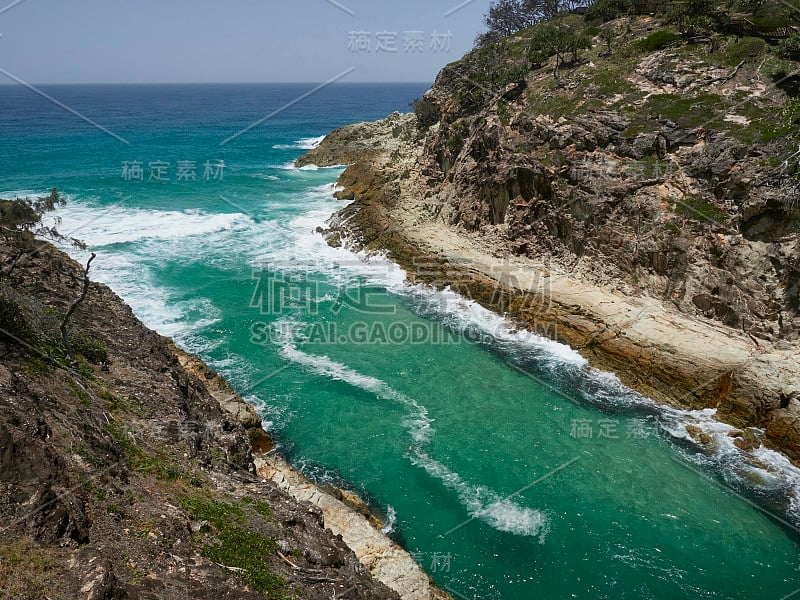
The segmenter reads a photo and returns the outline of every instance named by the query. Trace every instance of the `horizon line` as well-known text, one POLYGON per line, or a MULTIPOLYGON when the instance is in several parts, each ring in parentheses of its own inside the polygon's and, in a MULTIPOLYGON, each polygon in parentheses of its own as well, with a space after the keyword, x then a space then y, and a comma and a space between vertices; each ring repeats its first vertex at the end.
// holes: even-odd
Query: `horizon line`
MULTIPOLYGON (((138 85, 150 85, 154 86, 159 85, 318 85, 320 81, 241 81, 237 82, 34 82, 33 85, 42 86, 56 86, 60 85, 79 86, 88 86, 111 85, 117 86, 138 85)), ((371 84, 375 85, 385 84, 389 85, 406 84, 417 84, 432 85, 434 81, 422 80, 400 80, 396 81, 357 81, 337 82, 330 84, 331 86, 340 85, 358 85, 371 84)), ((0 87, 18 87, 19 83, 2 81, 0 87)))

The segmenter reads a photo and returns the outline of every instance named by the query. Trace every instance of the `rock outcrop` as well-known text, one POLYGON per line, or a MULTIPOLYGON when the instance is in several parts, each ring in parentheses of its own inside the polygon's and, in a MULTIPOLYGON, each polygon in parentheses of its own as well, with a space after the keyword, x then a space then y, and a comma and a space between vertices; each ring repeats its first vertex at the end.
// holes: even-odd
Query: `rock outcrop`
POLYGON ((618 39, 610 57, 597 38, 589 55, 556 78, 547 67, 521 75, 527 31, 445 67, 425 97, 441 109, 441 121, 424 131, 416 127, 414 115, 394 115, 377 124, 356 124, 333 133, 300 161, 322 165, 351 163, 339 180, 339 198, 356 200, 331 218, 328 242, 388 253, 409 271, 409 277, 441 287, 449 286, 537 332, 572 345, 596 366, 613 371, 628 385, 660 401, 686 407, 718 408, 718 417, 738 427, 764 428, 767 442, 800 462, 800 210, 800 181, 797 177, 798 112, 794 89, 784 83, 797 64, 777 60, 760 40, 724 38, 712 54, 701 44, 649 51, 639 42, 660 25, 648 16, 608 22, 618 39))

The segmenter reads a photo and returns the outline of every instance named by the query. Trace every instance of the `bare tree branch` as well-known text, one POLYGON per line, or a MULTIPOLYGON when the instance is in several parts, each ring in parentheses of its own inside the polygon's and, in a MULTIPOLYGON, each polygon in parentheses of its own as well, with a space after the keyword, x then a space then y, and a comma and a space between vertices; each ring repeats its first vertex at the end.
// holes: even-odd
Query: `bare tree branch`
POLYGON ((67 360, 72 360, 73 351, 67 331, 68 322, 71 317, 80 304, 84 301, 87 295, 90 283, 88 275, 92 261, 96 258, 96 254, 92 253, 88 261, 84 272, 82 293, 72 304, 63 318, 60 328, 62 336, 62 341, 67 354, 67 360))

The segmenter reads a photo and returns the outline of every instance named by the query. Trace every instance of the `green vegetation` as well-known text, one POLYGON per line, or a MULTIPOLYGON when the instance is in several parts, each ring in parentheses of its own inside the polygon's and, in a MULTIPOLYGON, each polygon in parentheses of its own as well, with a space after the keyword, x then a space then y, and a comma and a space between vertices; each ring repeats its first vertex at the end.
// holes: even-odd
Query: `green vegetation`
POLYGON ((576 23, 563 18, 559 18, 544 24, 532 28, 528 52, 528 58, 532 66, 541 67, 550 57, 556 57, 553 73, 557 75, 561 67, 566 61, 569 56, 573 64, 578 62, 580 51, 591 48, 591 39, 580 30, 576 23))
POLYGON ((730 66, 736 66, 742 62, 754 59, 759 57, 766 53, 768 47, 766 42, 762 38, 754 37, 745 37, 734 41, 725 46, 720 53, 724 59, 724 63, 730 66))
POLYGON ((469 134, 469 127, 465 120, 460 120, 453 123, 449 126, 448 136, 446 144, 449 152, 454 156, 458 155, 463 147, 466 138, 469 134))
POLYGON ((476 46, 483 46, 493 43, 502 38, 529 27, 541 21, 555 17, 564 7, 566 3, 559 0, 493 0, 483 20, 488 30, 476 39, 476 46))
POLYGON ((585 15, 586 21, 602 21, 604 22, 612 20, 631 11, 633 4, 632 0, 598 0, 593 3, 589 7, 585 15))
POLYGON ((96 498, 101 501, 106 501, 108 494, 107 490, 94 484, 91 480, 82 482, 82 487, 85 492, 92 495, 96 498))
POLYGON ((681 36, 671 30, 663 29, 650 35, 639 42, 639 45, 645 50, 650 52, 658 50, 680 43, 682 40, 681 36))
POLYGON ((666 160, 659 159, 655 154, 630 163, 627 167, 628 172, 635 175, 639 178, 651 179, 663 177, 671 172, 673 167, 672 163, 666 160))
POLYGON ((181 480, 193 482, 194 477, 184 468, 169 454, 160 451, 146 452, 137 445, 131 431, 120 422, 113 419, 106 427, 114 441, 129 459, 131 468, 142 475, 154 477, 158 480, 171 482, 181 480))
POLYGON ((58 190, 54 188, 48 196, 33 199, 27 198, 18 198, 12 201, 1 201, 0 206, 0 226, 18 230, 31 231, 38 234, 42 219, 45 214, 65 205, 66 201, 60 196, 58 190))
POLYGON ((241 579, 271 600, 283 600, 287 597, 285 593, 286 581, 270 571, 265 557, 276 553, 278 549, 277 541, 257 529, 273 516, 268 504, 247 497, 238 503, 230 503, 203 496, 195 495, 182 498, 180 504, 194 519, 209 522, 210 530, 196 533, 193 540, 200 545, 202 555, 218 564, 228 568, 228 573, 241 579))
POLYGON ((84 406, 89 407, 91 406, 91 402, 89 394, 83 389, 69 376, 65 374, 64 381, 70 389, 73 396, 81 402, 84 406))
POLYGON ((241 501, 241 505, 252 505, 258 514, 259 514, 266 520, 270 520, 274 517, 273 512, 270 506, 267 502, 255 499, 248 496, 244 496, 241 501))
POLYGON ((122 424, 113 419, 105 426, 114 441, 127 455, 134 457, 141 456, 142 452, 136 445, 132 436, 127 428, 122 424))
POLYGON ((462 62, 468 68, 468 74, 459 78, 456 84, 455 95, 461 107, 467 109, 481 105, 484 101, 512 83, 524 82, 530 70, 528 65, 523 56, 523 50, 515 40, 509 40, 491 46, 474 50, 465 57, 462 62))
POLYGON ((571 118, 580 112, 581 107, 585 104, 585 100, 577 99, 556 93, 549 93, 545 94, 539 94, 530 97, 528 108, 528 112, 533 115, 546 114, 555 119, 563 117, 571 118))
POLYGON ((234 522, 240 523, 244 518, 244 512, 239 504, 233 504, 217 500, 204 496, 195 495, 182 498, 180 502, 181 507, 192 515, 194 519, 207 521, 213 526, 219 529, 223 529, 230 526, 234 522))
POLYGON ((448 138, 446 144, 448 149, 453 155, 457 155, 461 150, 463 148, 464 140, 460 133, 454 131, 448 138))
POLYGON ((73 335, 72 343, 75 353, 82 356, 92 364, 99 365, 108 361, 108 353, 103 343, 98 339, 92 335, 81 333, 73 335))
POLYGON ((37 344, 37 336, 30 324, 29 311, 25 309, 21 301, 13 291, 0 288, 0 327, 4 331, 20 339, 33 345, 37 344))
POLYGON ((727 213, 704 199, 696 197, 690 197, 676 204, 675 211, 679 215, 692 220, 699 221, 704 221, 723 225, 727 218, 727 213))
POLYGON ((37 600, 45 597, 49 590, 53 589, 54 583, 60 575, 62 570, 61 561, 54 557, 53 553, 38 546, 34 541, 27 539, 5 541, 0 547, 0 599, 17 600, 37 600))
POLYGON ((144 416, 145 412, 142 403, 138 400, 126 397, 118 396, 106 390, 101 390, 97 392, 98 397, 105 402, 105 407, 108 411, 113 412, 120 411, 137 416, 144 416))
POLYGON ((433 101, 427 98, 417 98, 410 103, 410 106, 417 117, 417 127, 422 130, 429 128, 441 119, 441 110, 433 101))
POLYGON ((507 104, 501 102, 498 106, 497 112, 500 121, 503 126, 508 126, 511 121, 511 113, 507 104))
POLYGON ((780 57, 794 61, 800 61, 800 33, 796 33, 792 36, 782 41, 779 46, 777 52, 780 57))
POLYGON ((161 481, 170 481, 185 480, 189 478, 189 473, 179 465, 175 463, 171 457, 159 454, 153 454, 149 455, 141 453, 131 459, 131 465, 133 469, 142 474, 152 476, 161 481))
MULTIPOLYGON (((652 0, 648 2, 636 2, 632 0, 587 0, 579 4, 586 6, 585 21, 594 25, 612 20, 627 14, 654 14, 675 26, 681 33, 691 37, 709 37, 715 33, 735 33, 739 35, 754 35, 769 38, 789 26, 800 22, 800 8, 782 0, 730 0, 722 4, 716 0, 683 0, 679 2, 669 2, 665 0, 652 0)), ((493 0, 484 19, 487 31, 476 38, 476 47, 491 45, 506 37, 527 29, 534 25, 559 18, 571 12, 577 3, 561 0, 493 0)))
POLYGON ((693 97, 683 97, 671 94, 657 94, 649 97, 643 107, 643 112, 653 117, 662 116, 672 121, 681 127, 691 129, 702 126, 720 118, 720 107, 724 105, 722 98, 716 94, 703 94, 693 97))
POLYGON ((602 41, 606 44, 608 53, 611 53, 612 49, 612 45, 615 40, 617 36, 614 30, 610 27, 606 27, 599 31, 599 36, 602 41))
POLYGON ((777 29, 788 26, 790 23, 784 16, 772 16, 768 17, 753 15, 748 18, 749 23, 758 31, 764 33, 769 33, 777 29))
POLYGON ((59 193, 57 189, 53 188, 48 196, 31 199, 27 197, 0 201, 0 228, 27 233, 53 240, 70 242, 76 247, 85 249, 85 244, 80 240, 63 236, 58 232, 56 226, 46 226, 41 222, 45 214, 66 205, 66 201, 59 193))

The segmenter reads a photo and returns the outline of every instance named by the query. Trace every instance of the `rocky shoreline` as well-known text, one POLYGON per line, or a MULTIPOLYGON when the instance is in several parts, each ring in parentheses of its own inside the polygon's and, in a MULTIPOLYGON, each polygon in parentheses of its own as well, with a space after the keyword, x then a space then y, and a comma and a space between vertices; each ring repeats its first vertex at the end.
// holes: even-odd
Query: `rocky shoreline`
POLYGON ((271 439, 261 426, 261 420, 254 408, 233 391, 225 380, 205 365, 199 357, 187 353, 173 346, 182 366, 190 373, 202 380, 221 407, 246 428, 253 445, 253 460, 257 475, 264 480, 272 482, 302 505, 308 503, 321 510, 325 527, 342 540, 374 578, 399 594, 401 600, 449 600, 450 596, 438 589, 429 577, 408 552, 395 543, 381 531, 382 524, 355 494, 329 485, 324 488, 317 486, 275 452, 271 439))
POLYGON ((240 600, 344 597, 362 600, 447 600, 410 556, 380 531, 380 524, 354 494, 320 490, 278 457, 257 413, 196 356, 189 355, 139 322, 128 307, 106 285, 88 283, 84 300, 74 306, 66 331, 74 349, 70 360, 61 344, 59 325, 83 286, 84 270, 64 253, 24 232, 5 231, 0 248, 0 526, 5 541, 0 548, 0 598, 119 600, 137 598, 240 600))
MULTIPOLYGON (((800 349, 796 342, 761 340, 712 320, 687 315, 668 303, 646 295, 625 295, 613 286, 601 286, 576 276, 558 264, 510 254, 503 237, 490 231, 471 232, 443 221, 430 182, 429 152, 439 124, 424 132, 417 129, 415 115, 395 113, 380 122, 349 125, 328 135, 320 146, 297 161, 297 166, 350 164, 338 180, 337 198, 354 201, 333 216, 328 230, 321 231, 331 244, 386 254, 407 270, 410 280, 443 288, 447 286, 535 332, 569 345, 580 352, 594 367, 615 373, 624 384, 657 401, 685 409, 714 408, 719 420, 745 430, 736 446, 752 448, 762 444, 785 453, 795 464, 800 464, 800 349)), ((687 432, 702 443, 697 431, 687 432)))

